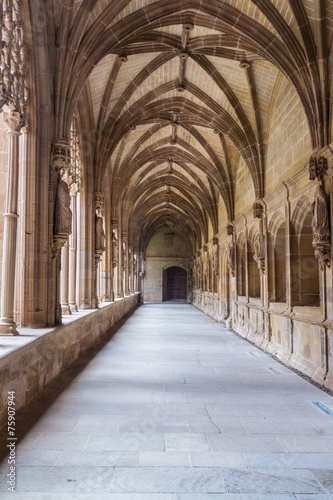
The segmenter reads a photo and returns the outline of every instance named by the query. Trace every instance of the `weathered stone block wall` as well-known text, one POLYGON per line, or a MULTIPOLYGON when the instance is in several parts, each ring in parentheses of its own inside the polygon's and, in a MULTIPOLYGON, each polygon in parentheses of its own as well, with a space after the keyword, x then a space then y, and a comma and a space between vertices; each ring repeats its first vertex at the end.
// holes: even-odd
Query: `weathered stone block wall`
POLYGON ((279 93, 274 104, 270 121, 269 139, 267 147, 266 172, 266 194, 270 193, 279 186, 282 182, 290 177, 300 170, 309 159, 312 152, 311 141, 306 116, 295 89, 287 79, 283 78, 279 93))
MULTIPOLYGON (((42 336, 36 336, 35 340, 7 354, 0 358, 0 385, 1 389, 0 426, 4 424, 7 414, 8 391, 16 391, 16 410, 25 406, 56 377, 76 360, 81 353, 94 346, 99 340, 112 326, 137 305, 139 294, 135 294, 105 306, 93 312, 86 314, 66 325, 61 325, 52 329, 42 336)), ((34 330, 30 330, 32 336, 34 330)))

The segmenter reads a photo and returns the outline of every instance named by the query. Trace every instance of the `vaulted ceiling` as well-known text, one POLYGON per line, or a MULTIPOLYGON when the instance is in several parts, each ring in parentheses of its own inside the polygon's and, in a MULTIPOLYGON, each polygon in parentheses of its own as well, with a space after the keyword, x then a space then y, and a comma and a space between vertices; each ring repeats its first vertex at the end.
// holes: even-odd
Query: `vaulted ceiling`
POLYGON ((63 78, 58 83, 58 134, 64 136, 77 102, 90 108, 90 132, 94 139, 93 157, 97 190, 101 189, 108 170, 112 179, 112 202, 115 209, 121 205, 126 221, 139 231, 144 242, 167 222, 176 225, 198 248, 208 239, 209 228, 214 235, 218 230, 218 200, 223 199, 228 220, 234 219, 234 190, 238 164, 241 158, 249 169, 257 199, 265 195, 265 165, 271 111, 280 82, 286 78, 294 85, 307 117, 313 148, 319 148, 330 142, 330 82, 327 76, 327 65, 331 47, 333 23, 333 1, 329 0, 158 0, 70 0, 56 3, 55 12, 58 23, 58 63, 63 70, 63 78))

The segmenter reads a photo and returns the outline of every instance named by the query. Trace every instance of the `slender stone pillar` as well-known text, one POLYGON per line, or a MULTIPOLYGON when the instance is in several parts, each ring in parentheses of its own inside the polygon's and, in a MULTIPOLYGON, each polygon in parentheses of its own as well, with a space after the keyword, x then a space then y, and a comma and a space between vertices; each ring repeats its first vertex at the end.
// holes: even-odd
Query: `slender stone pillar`
POLYGON ((104 195, 100 192, 95 192, 94 195, 95 221, 95 266, 94 289, 94 308, 98 308, 100 291, 100 272, 99 263, 105 250, 105 234, 103 226, 104 206, 104 195))
POLYGON ((129 287, 130 291, 130 294, 133 294, 135 292, 134 283, 134 259, 133 246, 130 242, 129 244, 129 277, 130 283, 129 287))
POLYGON ((61 306, 62 314, 71 314, 68 297, 69 283, 69 244, 68 240, 67 240, 61 251, 61 306))
POLYGON ((125 296, 129 296, 130 295, 129 282, 129 248, 127 234, 123 233, 124 250, 123 251, 123 261, 124 281, 124 292, 125 296))
POLYGON ((17 218, 18 180, 19 158, 19 140, 21 124, 20 117, 20 113, 11 110, 3 113, 4 119, 8 127, 9 143, 8 169, 7 186, 6 212, 4 216, 3 256, 2 267, 1 294, 1 305, 0 334, 5 335, 16 335, 17 333, 13 312, 14 306, 16 244, 17 234, 17 218))
POLYGON ((71 313, 77 311, 76 294, 76 283, 77 261, 77 196, 78 188, 76 183, 73 183, 70 190, 71 198, 72 220, 72 232, 69 239, 69 283, 68 300, 71 313))
POLYGON ((116 219, 112 219, 111 222, 111 269, 112 267, 111 276, 111 293, 110 298, 112 302, 117 294, 117 276, 118 254, 118 240, 117 236, 118 226, 118 222, 116 219))
MULTIPOLYGON (((123 243, 122 238, 119 238, 118 245, 118 256, 117 277, 117 296, 118 298, 122 298, 124 297, 123 284, 123 243)), ((119 235, 121 234, 119 228, 119 235)))

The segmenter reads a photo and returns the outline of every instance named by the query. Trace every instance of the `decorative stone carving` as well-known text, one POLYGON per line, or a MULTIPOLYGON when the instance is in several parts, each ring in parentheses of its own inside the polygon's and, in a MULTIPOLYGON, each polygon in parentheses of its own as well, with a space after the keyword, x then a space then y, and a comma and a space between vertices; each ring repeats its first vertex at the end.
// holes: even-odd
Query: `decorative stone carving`
POLYGON ((52 151, 52 159, 51 161, 52 169, 60 174, 61 178, 68 183, 72 183, 71 174, 71 163, 70 148, 66 142, 58 142, 53 144, 52 151))
POLYGON ((228 243, 227 252, 227 264, 230 271, 233 277, 235 277, 235 269, 236 271, 235 264, 235 245, 233 241, 232 241, 228 243))
POLYGON ((95 219, 95 260, 97 264, 101 259, 102 255, 105 250, 105 234, 103 225, 104 207, 104 195, 100 192, 95 192, 94 195, 95 219))
POLYGON ((201 263, 199 262, 197 262, 197 274, 198 284, 198 288, 202 287, 201 286, 201 263))
POLYGON ((3 119, 7 126, 9 130, 10 131, 14 131, 18 132, 21 130, 22 126, 22 122, 20 113, 16 111, 15 107, 14 106, 10 104, 9 106, 5 105, 3 108, 3 119))
POLYGON ((117 266, 118 264, 118 240, 117 236, 118 226, 118 222, 116 219, 112 219, 111 221, 112 241, 112 266, 114 270, 117 266))
POLYGON ((265 273, 265 238, 263 234, 261 234, 257 236, 257 237, 254 244, 254 253, 253 257, 257 264, 260 271, 260 272, 265 273))
POLYGON ((234 234, 234 227, 230 222, 227 226, 227 235, 229 236, 233 236, 234 234))
POLYGON ((169 233, 164 235, 164 246, 168 248, 172 247, 173 245, 173 243, 174 233, 169 233))
POLYGON ((316 259, 318 259, 321 271, 325 269, 325 265, 330 266, 330 238, 329 215, 329 207, 326 193, 323 187, 319 185, 315 192, 313 207, 313 212, 312 227, 313 237, 312 246, 313 246, 316 259))
POLYGON ((28 94, 27 88, 26 51, 23 34, 23 23, 21 17, 21 4, 16 0, 7 0, 1 3, 0 30, 2 40, 0 50, 0 112, 5 105, 9 106, 18 113, 20 120, 19 130, 26 125, 27 115, 26 111, 28 94))
POLYGON ((208 258, 206 253, 205 252, 205 257, 203 261, 203 275, 208 281, 209 275, 209 263, 208 258))
POLYGON ((96 231, 95 250, 104 252, 105 250, 105 234, 103 226, 103 218, 98 216, 96 216, 96 220, 95 227, 96 231))
POLYGON ((66 243, 67 239, 67 235, 63 235, 59 234, 53 236, 52 255, 52 259, 54 259, 60 254, 61 250, 61 249, 66 243))
POLYGON ((71 234, 72 228, 72 213, 70 207, 70 194, 69 189, 67 184, 63 179, 59 179, 57 186, 55 205, 54 228, 54 235, 65 235, 66 237, 71 234))
POLYGON ((213 262, 212 260, 213 267, 213 271, 218 277, 219 271, 219 254, 218 239, 216 238, 214 238, 213 243, 213 262))
POLYGON ((264 212, 264 208, 263 204, 259 201, 255 201, 253 205, 253 217, 256 218, 262 218, 264 212))
POLYGON ((94 202, 95 212, 97 217, 103 217, 104 215, 104 195, 100 192, 95 192, 94 195, 94 202))
POLYGON ((328 163, 326 158, 323 156, 319 156, 321 157, 311 157, 309 163, 309 179, 311 180, 315 180, 316 178, 320 181, 322 181, 326 172, 328 167, 328 163))

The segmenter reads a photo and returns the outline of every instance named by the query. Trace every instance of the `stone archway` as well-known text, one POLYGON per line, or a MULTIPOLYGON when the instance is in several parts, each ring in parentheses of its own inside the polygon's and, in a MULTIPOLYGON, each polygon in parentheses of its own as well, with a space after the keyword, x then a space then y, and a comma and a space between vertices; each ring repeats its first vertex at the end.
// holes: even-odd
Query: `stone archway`
POLYGON ((187 300, 187 271, 181 267, 173 266, 168 268, 163 271, 163 301, 174 300, 187 300))

